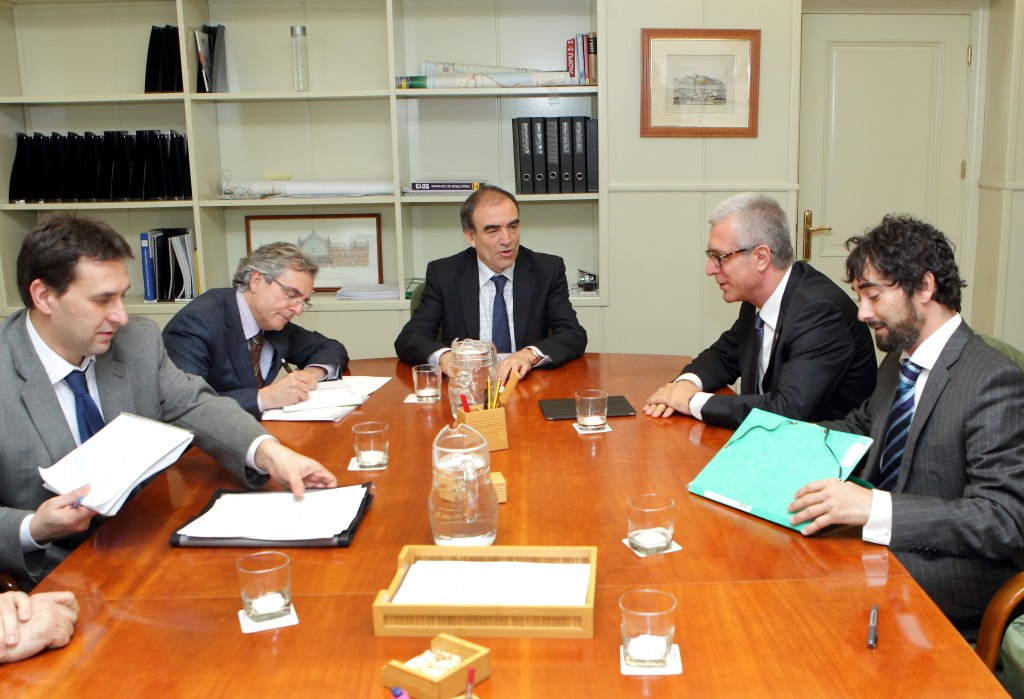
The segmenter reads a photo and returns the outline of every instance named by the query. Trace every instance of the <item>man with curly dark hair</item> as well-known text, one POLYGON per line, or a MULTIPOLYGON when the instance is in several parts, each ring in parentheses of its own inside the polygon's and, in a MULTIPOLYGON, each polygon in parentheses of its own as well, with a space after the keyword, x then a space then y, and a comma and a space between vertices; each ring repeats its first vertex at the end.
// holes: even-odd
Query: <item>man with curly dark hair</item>
POLYGON ((969 641, 974 639, 985 607, 999 586, 1024 566, 1024 371, 977 336, 960 316, 962 280, 959 275, 952 246, 940 230, 911 216, 889 215, 872 231, 848 241, 847 275, 859 298, 859 316, 874 332, 877 346, 888 353, 879 368, 877 385, 871 397, 843 419, 821 423, 828 428, 872 436, 874 441, 863 463, 863 478, 877 487, 870 489, 836 479, 812 482, 797 492, 790 506, 793 524, 808 523, 802 533, 811 535, 832 524, 862 525, 864 540, 886 545, 969 641))

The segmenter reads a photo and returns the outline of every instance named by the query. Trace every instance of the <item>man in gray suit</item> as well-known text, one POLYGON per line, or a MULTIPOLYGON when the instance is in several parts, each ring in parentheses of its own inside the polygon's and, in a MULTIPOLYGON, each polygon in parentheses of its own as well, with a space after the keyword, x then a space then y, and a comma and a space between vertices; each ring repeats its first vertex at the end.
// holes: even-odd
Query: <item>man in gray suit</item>
POLYGON ((44 489, 38 468, 51 466, 120 413, 127 412, 176 425, 195 433, 195 443, 251 487, 260 487, 270 478, 289 487, 299 498, 306 487, 334 486, 337 479, 320 464, 281 445, 231 399, 218 397, 202 379, 180 372, 166 356, 157 325, 146 319, 128 319, 122 300, 129 286, 126 259, 132 256, 126 241, 106 224, 89 218, 63 215, 44 221, 26 237, 17 260, 17 285, 26 309, 14 313, 0 327, 0 402, 4 407, 4 418, 0 425, 0 569, 13 573, 28 590, 83 541, 93 523, 94 512, 78 505, 90 486, 54 497, 44 489))
POLYGON ((875 440, 865 458, 862 477, 878 487, 872 490, 834 479, 813 482, 800 489, 789 507, 793 523, 809 522, 803 532, 809 536, 832 524, 862 525, 864 540, 886 545, 969 641, 974 639, 984 609, 999 585, 1024 568, 1024 371, 973 333, 959 314, 962 286, 951 245, 940 231, 912 217, 890 215, 866 235, 848 240, 847 276, 859 296, 859 316, 874 332, 878 348, 889 353, 879 368, 877 385, 871 397, 841 420, 820 423, 826 427, 870 436, 875 440))

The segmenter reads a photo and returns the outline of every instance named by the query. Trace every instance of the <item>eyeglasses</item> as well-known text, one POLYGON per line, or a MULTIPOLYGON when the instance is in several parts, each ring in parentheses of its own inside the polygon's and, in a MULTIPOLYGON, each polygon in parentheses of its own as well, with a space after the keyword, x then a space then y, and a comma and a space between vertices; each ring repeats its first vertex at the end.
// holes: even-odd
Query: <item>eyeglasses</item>
POLYGON ((724 253, 718 253, 709 249, 705 251, 707 258, 714 263, 717 267, 721 268, 726 259, 736 254, 749 252, 753 249, 751 246, 747 248, 739 249, 724 253))
POLYGON ((284 290, 286 298, 290 306, 295 307, 300 305, 303 311, 307 311, 311 309, 313 305, 309 299, 302 296, 301 292, 294 288, 283 284, 275 279, 270 279, 271 283, 276 283, 284 290))

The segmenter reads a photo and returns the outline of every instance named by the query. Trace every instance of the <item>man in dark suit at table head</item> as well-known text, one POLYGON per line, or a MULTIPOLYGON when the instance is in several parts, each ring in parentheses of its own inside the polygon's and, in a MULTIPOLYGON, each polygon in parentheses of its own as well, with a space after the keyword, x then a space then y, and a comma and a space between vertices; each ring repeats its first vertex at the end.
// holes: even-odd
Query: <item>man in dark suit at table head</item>
POLYGON ((705 274, 716 281, 726 302, 742 302, 737 320, 713 345, 699 354, 672 383, 664 385, 648 398, 643 412, 652 417, 667 417, 678 411, 714 425, 736 428, 754 407, 799 420, 816 420, 841 417, 870 394, 875 382, 876 362, 868 330, 857 319, 857 308, 847 294, 825 276, 803 261, 795 263, 786 214, 775 200, 762 194, 744 193, 722 202, 711 214, 705 274), (714 395, 709 393, 740 379, 740 395, 714 395))
POLYGON ((96 513, 80 503, 90 490, 88 485, 55 497, 44 488, 38 469, 51 466, 124 411, 168 423, 194 432, 195 443, 251 487, 261 486, 271 477, 301 495, 306 486, 333 486, 337 480, 322 465, 281 445, 232 400, 217 396, 203 380, 178 370, 166 356, 157 325, 145 318, 129 319, 122 300, 129 287, 127 261, 132 252, 125 240, 105 223, 83 216, 58 215, 41 223, 25 238, 17 260, 17 286, 26 308, 13 313, 0 327, 0 402, 5 408, 0 427, 0 568, 15 575, 25 590, 34 585, 83 541, 96 513))
POLYGON ((870 398, 843 419, 821 423, 826 427, 871 436, 874 441, 863 462, 863 478, 876 486, 873 490, 835 479, 812 482, 797 492, 790 508, 793 523, 809 522, 802 533, 810 535, 832 524, 863 525, 863 539, 887 546, 948 617, 971 640, 985 608, 997 588, 1024 566, 1024 371, 977 336, 960 316, 962 281, 955 262, 953 248, 943 234, 930 225, 908 216, 888 215, 872 231, 847 243, 853 248, 845 266, 860 300, 860 316, 874 331, 878 348, 889 353, 880 366, 877 386, 870 398))
POLYGON ((204 378, 220 395, 232 398, 258 419, 264 410, 292 405, 305 399, 319 381, 337 378, 347 365, 349 356, 342 344, 319 333, 303 328, 291 322, 311 306, 309 299, 319 267, 316 261, 299 247, 286 243, 273 243, 258 248, 241 260, 233 280, 234 288, 208 290, 180 310, 165 326, 163 335, 168 355, 179 369, 204 378), (295 364, 301 368, 275 380, 282 365, 295 364))
POLYGON ((513 194, 494 186, 484 185, 465 200, 460 213, 463 232, 470 247, 460 253, 428 264, 422 301, 395 341, 396 354, 407 364, 438 363, 446 374, 450 374, 450 345, 456 338, 471 338, 494 342, 500 356, 499 377, 503 382, 514 369, 522 377, 534 367, 556 367, 585 353, 587 337, 569 300, 565 267, 561 258, 520 247, 519 205, 513 194))

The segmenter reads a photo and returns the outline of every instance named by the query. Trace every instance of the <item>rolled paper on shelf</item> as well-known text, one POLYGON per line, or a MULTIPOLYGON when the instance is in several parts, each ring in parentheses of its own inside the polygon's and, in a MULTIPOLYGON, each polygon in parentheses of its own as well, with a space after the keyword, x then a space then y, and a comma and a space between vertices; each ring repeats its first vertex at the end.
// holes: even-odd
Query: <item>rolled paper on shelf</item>
POLYGON ((266 180, 264 181, 233 181, 224 183, 224 194, 232 197, 243 198, 251 198, 257 196, 357 196, 394 194, 394 183, 388 180, 266 180))

